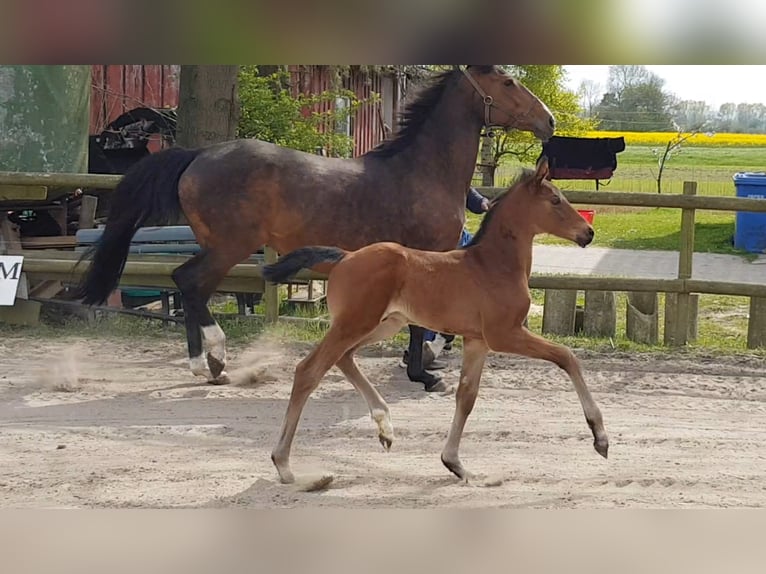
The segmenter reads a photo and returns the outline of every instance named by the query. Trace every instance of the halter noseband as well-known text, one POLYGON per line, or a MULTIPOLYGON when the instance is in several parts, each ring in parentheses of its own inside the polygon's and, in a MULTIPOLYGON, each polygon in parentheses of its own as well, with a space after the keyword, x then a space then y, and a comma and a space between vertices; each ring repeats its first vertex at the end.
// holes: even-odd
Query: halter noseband
MULTIPOLYGON (((499 108, 495 103, 493 97, 485 93, 481 87, 471 75, 465 67, 460 69, 483 100, 485 113, 484 114, 484 129, 491 134, 492 127, 507 127, 500 124, 493 124, 491 121, 491 107, 499 108)), ((534 106, 534 101, 527 111, 520 115, 509 112, 505 110, 500 110, 505 114, 518 123, 519 120, 526 119, 531 113, 534 106)))

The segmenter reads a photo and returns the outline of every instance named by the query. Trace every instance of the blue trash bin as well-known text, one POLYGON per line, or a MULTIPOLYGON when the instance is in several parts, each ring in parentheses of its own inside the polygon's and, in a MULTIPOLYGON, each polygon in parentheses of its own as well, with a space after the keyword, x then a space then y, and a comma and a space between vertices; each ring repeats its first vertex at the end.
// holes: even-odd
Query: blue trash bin
MULTIPOLYGON (((753 253, 763 253, 766 249, 766 213, 748 212, 737 212, 735 220, 734 247, 753 253)), ((756 199, 766 199, 766 172, 738 172, 733 177, 737 197, 742 197, 756 199)))

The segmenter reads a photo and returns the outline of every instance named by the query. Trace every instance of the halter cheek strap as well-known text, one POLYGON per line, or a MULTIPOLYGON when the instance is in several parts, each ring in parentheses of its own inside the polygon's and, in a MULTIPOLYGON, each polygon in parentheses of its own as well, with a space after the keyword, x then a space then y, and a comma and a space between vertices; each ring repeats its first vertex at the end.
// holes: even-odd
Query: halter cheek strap
MULTIPOLYGON (((493 97, 485 93, 481 87, 465 67, 460 69, 483 100, 484 106, 484 128, 488 130, 495 126, 506 127, 501 124, 493 124, 491 121, 491 109, 494 107, 500 109, 494 102, 493 97)), ((519 120, 525 119, 530 115, 534 106, 534 102, 525 113, 518 115, 505 110, 500 110, 518 123, 519 120)))

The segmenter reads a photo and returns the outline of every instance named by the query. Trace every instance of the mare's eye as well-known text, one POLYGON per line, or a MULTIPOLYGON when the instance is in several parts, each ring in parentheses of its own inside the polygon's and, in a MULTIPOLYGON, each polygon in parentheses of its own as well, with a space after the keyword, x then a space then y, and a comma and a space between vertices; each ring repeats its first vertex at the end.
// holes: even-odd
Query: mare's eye
POLYGON ((551 200, 551 202, 553 205, 557 205, 561 203, 561 198, 558 196, 554 195, 551 200))
POLYGON ((510 86, 508 87, 515 85, 515 80, 513 79, 508 79, 504 82, 505 86, 510 86))

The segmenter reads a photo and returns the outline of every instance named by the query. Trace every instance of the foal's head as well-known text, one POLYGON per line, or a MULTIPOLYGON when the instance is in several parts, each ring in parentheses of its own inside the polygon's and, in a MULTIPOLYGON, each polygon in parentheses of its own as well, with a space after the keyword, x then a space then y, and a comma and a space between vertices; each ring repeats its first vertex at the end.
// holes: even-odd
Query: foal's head
POLYGON ((531 228, 532 234, 547 233, 575 242, 583 248, 592 241, 594 234, 593 228, 572 206, 562 194, 560 190, 548 180, 549 166, 547 157, 541 157, 534 172, 530 170, 525 172, 507 193, 510 197, 497 199, 505 199, 497 208, 523 214, 524 220, 531 228))

